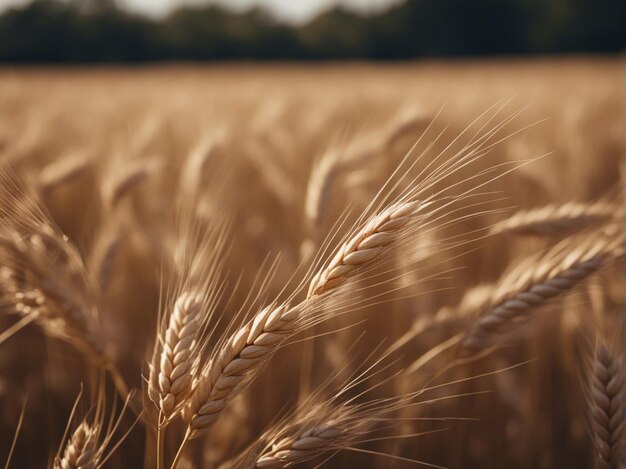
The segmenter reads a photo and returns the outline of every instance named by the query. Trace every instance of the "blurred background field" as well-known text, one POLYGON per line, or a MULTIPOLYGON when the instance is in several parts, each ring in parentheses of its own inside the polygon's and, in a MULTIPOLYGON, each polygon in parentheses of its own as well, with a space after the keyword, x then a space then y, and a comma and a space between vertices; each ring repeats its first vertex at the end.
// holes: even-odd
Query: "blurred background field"
MULTIPOLYGON (((185 256, 215 268, 226 293, 216 303, 215 332, 205 343, 210 354, 221 347, 223 338, 256 313, 255 306, 241 313, 247 296, 260 290, 258 302, 287 296, 314 266, 315 254, 337 243, 390 178, 404 191, 440 169, 445 178, 421 197, 444 185, 462 194, 490 174, 498 176, 433 229, 416 230, 375 269, 377 284, 361 277, 347 285, 351 314, 332 316, 281 346, 257 378, 233 400, 207 434, 188 445, 179 468, 212 468, 232 460, 248 446, 268 443, 264 431, 284 412, 303 408, 304 399, 325 381, 332 396, 359 365, 371 366, 383 348, 403 340, 381 373, 374 373, 344 397, 353 397, 364 388, 376 399, 410 393, 432 384, 419 405, 394 410, 380 441, 367 439, 358 447, 389 456, 341 451, 330 460, 320 457, 305 467, 413 467, 420 462, 451 468, 624 468, 618 464, 602 465, 603 447, 590 417, 595 409, 588 386, 594 347, 605 341, 617 363, 623 360, 624 302, 623 225, 625 95, 623 3, 616 0, 475 0, 435 0, 312 2, 239 2, 0 0, 0 164, 1 182, 8 168, 29 185, 60 231, 76 246, 96 316, 93 326, 107 361, 137 394, 120 427, 128 430, 139 408, 143 417, 103 467, 156 467, 155 405, 145 392, 160 318, 185 282, 185 256), (437 349, 460 334, 469 334, 516 266, 538 257, 527 269, 541 278, 543 254, 559 251, 585 257, 610 237, 619 246, 577 284, 520 319, 519 326, 495 338, 491 354, 462 361, 459 349, 437 349), (492 230, 522 210, 572 206, 603 210, 598 219, 579 217, 535 237, 492 230), (494 143, 484 155, 450 172, 455 153, 503 122, 486 141, 494 143), (215 230, 222 230, 227 248, 219 262, 212 257, 218 246, 215 230), (423 154, 412 173, 402 161, 423 154), (407 371, 420 359, 431 356, 416 373, 407 371), (208 249, 190 235, 212 239, 208 249)), ((0 464, 9 453, 22 407, 25 411, 10 467, 53 467, 68 424, 71 434, 82 418, 93 419, 101 368, 38 317, 14 335, 0 337, 0 464), (81 385, 85 391, 73 420, 69 418, 81 385)), ((3 245, 14 226, 33 236, 4 184, 0 196, 0 335, 20 322, 29 275, 12 272, 12 250, 3 245)), ((164 455, 171 462, 186 429, 179 418, 168 429, 164 455)), ((624 453, 623 399, 615 399, 616 414, 615 447, 624 453)), ((107 414, 122 409, 110 377, 105 379, 107 414)), ((63 278, 63 256, 52 250, 43 269, 63 278)), ((293 290, 297 302, 306 296, 306 287, 293 290)))
MULTIPOLYGON (((308 181, 323 155, 334 150, 346 155, 370 152, 360 169, 340 178, 314 237, 318 244, 348 205, 360 212, 398 162, 431 123, 426 142, 445 129, 441 148, 491 105, 508 102, 500 118, 526 108, 507 130, 520 133, 494 147, 490 161, 500 163, 548 155, 493 184, 489 210, 506 209, 460 225, 457 234, 485 227, 520 208, 598 199, 622 183, 624 150, 623 67, 621 57, 578 57, 572 58, 442 61, 400 64, 239 64, 146 66, 139 68, 6 68, 0 72, 0 149, 18 173, 35 185, 60 228, 76 243, 91 269, 100 269, 99 252, 113 239, 121 240, 110 283, 102 290, 103 340, 113 348, 118 365, 131 387, 142 387, 140 374, 152 342, 166 242, 172 235, 183 168, 192 155, 209 151, 210 164, 201 175, 201 195, 193 209, 202 227, 224 212, 237 227, 226 234, 232 248, 227 263, 229 271, 242 274, 244 291, 251 288, 266 255, 282 253, 281 264, 268 289, 276 294, 302 262, 303 241, 312 235, 305 214, 308 181), (148 168, 148 177, 114 209, 108 208, 108 186, 135 168, 148 168), (380 146, 404 121, 412 123, 387 146, 380 146)), ((589 297, 583 292, 532 325, 501 354, 479 366, 462 368, 463 376, 493 371, 528 360, 539 361, 462 389, 507 392, 511 400, 479 396, 436 406, 428 415, 476 418, 471 422, 452 422, 450 432, 417 438, 408 445, 390 446, 381 449, 448 467, 586 467, 594 457, 582 414, 575 351, 578 346, 575 325, 591 310, 596 318, 607 304, 622 304, 619 269, 590 283, 589 297), (559 340, 551 340, 555 329, 564 331, 559 340)), ((14 458, 19 467, 42 466, 57 446, 84 372, 72 350, 57 341, 45 340, 35 328, 28 328, 3 345, 0 395, 3 408, 2 435, 13 435, 21 396, 29 395, 26 417, 14 458), (37 450, 26 443, 38 440, 37 450)), ((461 301, 467 287, 496 281, 511 262, 547 248, 543 241, 526 238, 512 243, 506 238, 491 238, 472 245, 476 250, 453 260, 433 252, 428 264, 442 269, 461 268, 433 285, 410 287, 409 300, 400 292, 387 313, 394 320, 380 319, 381 307, 366 307, 359 318, 369 318, 364 354, 385 339, 394 340, 418 320, 461 301)), ((219 444, 196 445, 193 455, 200 468, 232 456, 298 394, 298 379, 288 384, 283 377, 299 375, 301 344, 292 346, 293 354, 280 355, 242 400, 250 406, 261 388, 267 394, 255 415, 240 405, 246 433, 231 425, 232 413, 215 430, 219 444)), ((353 336, 341 334, 320 339, 314 384, 342 365, 353 336)), ((110 460, 113 467, 139 467, 144 460, 144 436, 136 430, 110 460)), ((444 328, 410 346, 407 357, 418 357, 453 332, 444 328)), ((359 464, 394 467, 398 461, 341 455, 330 462, 338 465, 359 464)), ((339 318, 322 329, 331 331, 347 324, 339 318)), ((624 317, 611 313, 609 324, 622 324, 624 317)), ((3 438, 1 455, 8 452, 8 440, 3 438)), ((436 373, 429 367, 420 380, 436 373)), ((419 428, 432 430, 432 422, 419 428)))

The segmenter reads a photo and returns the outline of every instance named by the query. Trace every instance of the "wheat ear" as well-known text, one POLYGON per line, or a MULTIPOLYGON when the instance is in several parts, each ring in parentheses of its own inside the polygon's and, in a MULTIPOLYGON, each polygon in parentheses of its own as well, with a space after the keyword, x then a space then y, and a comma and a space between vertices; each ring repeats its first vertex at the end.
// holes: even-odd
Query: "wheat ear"
POLYGON ((81 258, 66 238, 59 234, 49 225, 41 224, 36 233, 21 235, 14 231, 5 232, 1 240, 5 251, 0 256, 9 270, 7 291, 9 296, 8 300, 16 312, 24 316, 34 316, 37 323, 49 334, 72 343, 88 354, 93 361, 101 363, 104 359, 104 353, 99 334, 98 313, 85 277, 81 258))
MULTIPOLYGON (((192 391, 192 383, 197 365, 197 359, 202 342, 201 338, 203 301, 200 295, 187 292, 183 292, 175 301, 166 330, 160 335, 159 342, 163 344, 160 353, 156 353, 150 366, 150 376, 148 382, 148 392, 150 397, 159 409, 163 418, 168 421, 179 411, 184 401, 192 391)), ((156 352, 160 347, 155 347, 156 352)))
POLYGON ((589 388, 588 403, 593 440, 596 451, 597 464, 600 469, 623 469, 625 464, 625 415, 624 368, 623 360, 612 354, 605 345, 599 344, 596 348, 588 384, 589 388))
POLYGON ((112 282, 115 277, 116 270, 121 252, 128 237, 129 231, 125 220, 118 218, 103 228, 100 232, 88 259, 88 269, 91 276, 98 288, 101 295, 106 293, 109 289, 112 282))
POLYGON ((140 419, 140 414, 126 432, 122 434, 117 442, 113 443, 113 438, 120 425, 133 393, 130 392, 117 418, 113 412, 108 419, 106 416, 105 399, 103 383, 102 381, 98 390, 98 399, 93 411, 94 415, 90 423, 86 418, 81 421, 69 438, 65 441, 77 407, 82 395, 82 390, 76 400, 68 421, 63 440, 65 444, 61 446, 53 461, 53 469, 100 469, 129 434, 140 419))
POLYGON ((159 313, 160 320, 151 360, 148 382, 148 395, 159 411, 159 431, 164 429, 180 412, 192 393, 200 374, 203 356, 210 334, 207 330, 208 325, 220 299, 224 284, 220 276, 223 263, 224 229, 198 232, 185 223, 180 227, 183 231, 171 247, 173 276, 176 280, 175 290, 169 293, 163 311, 159 313))
POLYGON ((258 374, 262 366, 282 344, 296 333, 324 319, 324 306, 336 301, 350 289, 340 288, 349 285, 348 281, 376 266, 385 260, 385 255, 395 246, 401 245, 429 214, 435 213, 436 209, 428 211, 423 209, 431 206, 433 202, 399 201, 388 205, 353 232, 340 247, 334 257, 313 276, 307 297, 295 306, 289 306, 289 302, 269 305, 256 314, 254 318, 224 341, 220 351, 209 361, 195 387, 194 392, 183 410, 183 418, 188 425, 187 439, 196 438, 216 420, 224 406, 252 381, 258 374))
POLYGON ((290 422, 285 422, 284 426, 275 430, 267 445, 254 459, 253 463, 248 467, 265 468, 281 468, 309 460, 329 451, 337 451, 348 446, 357 440, 371 428, 373 423, 371 417, 359 413, 356 406, 337 406, 333 407, 321 405, 314 407, 302 417, 290 422))
POLYGON ((298 308, 289 308, 289 304, 272 304, 261 311, 250 321, 231 336, 216 356, 211 359, 196 384, 195 391, 182 411, 183 418, 189 427, 189 438, 193 439, 198 436, 214 422, 228 402, 234 398, 240 391, 252 381, 259 371, 260 367, 297 328, 297 322, 300 312, 298 308))
MULTIPOLYGON (((347 399, 347 392, 355 386, 363 384, 377 372, 373 369, 389 355, 385 354, 381 358, 364 370, 356 371, 349 380, 339 389, 333 389, 332 396, 324 397, 330 390, 331 380, 327 381, 323 387, 315 391, 296 409, 270 427, 251 445, 235 458, 224 463, 220 468, 282 468, 305 462, 324 454, 334 453, 364 442, 376 440, 376 432, 383 432, 398 425, 393 417, 399 411, 415 404, 422 391, 413 392, 392 397, 368 400, 357 403, 352 399, 347 399)), ((363 397, 371 389, 367 389, 359 396, 363 397)))
POLYGON ((536 309, 551 299, 570 291, 580 282, 611 262, 624 257, 624 236, 620 228, 616 228, 586 237, 572 249, 573 240, 567 240, 551 249, 546 254, 523 263, 507 275, 482 309, 482 315, 468 331, 462 341, 460 351, 462 355, 470 355, 483 349, 498 335, 509 330, 513 325, 528 318, 536 309))
POLYGON ((550 205, 530 210, 519 211, 508 219, 492 227, 489 234, 512 234, 526 236, 562 236, 580 231, 591 227, 600 225, 614 218, 623 210, 618 206, 602 200, 593 204, 588 204, 571 202, 563 205, 550 205))
POLYGON ((98 427, 91 426, 86 422, 82 422, 73 433, 65 448, 62 458, 55 463, 55 469, 91 469, 96 467, 97 461, 97 456, 99 444, 98 440, 100 431, 98 427))
POLYGON ((47 334, 69 342, 83 352, 92 363, 108 371, 117 389, 125 399, 128 395, 128 389, 115 365, 109 360, 102 340, 98 309, 82 258, 78 251, 50 220, 49 215, 43 211, 34 193, 20 183, 8 166, 0 163, 0 216, 0 261, 4 266, 3 277, 5 306, 25 317, 32 317, 47 334))
POLYGON ((335 288, 370 267, 383 257, 390 247, 412 225, 408 222, 414 221, 425 205, 418 200, 392 204, 373 217, 360 229, 344 242, 331 260, 313 277, 309 287, 308 297, 319 295, 335 288))

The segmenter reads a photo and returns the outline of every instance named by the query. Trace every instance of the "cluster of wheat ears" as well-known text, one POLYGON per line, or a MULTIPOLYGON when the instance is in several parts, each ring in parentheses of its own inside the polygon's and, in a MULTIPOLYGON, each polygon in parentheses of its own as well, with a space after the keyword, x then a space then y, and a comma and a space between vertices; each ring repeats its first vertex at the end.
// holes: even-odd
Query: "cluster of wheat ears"
POLYGON ((18 145, 6 139, 0 164, 0 308, 2 312, 0 396, 5 414, 1 428, 8 462, 25 467, 45 461, 53 468, 154 467, 276 468, 299 464, 350 467, 514 467, 572 467, 625 468, 625 408, 623 348, 624 302, 624 220, 621 176, 614 171, 592 198, 552 201, 542 187, 567 159, 547 151, 525 154, 515 142, 543 129, 541 119, 524 120, 524 111, 503 100, 478 112, 457 129, 446 127, 446 107, 429 112, 406 108, 382 112, 383 118, 316 143, 316 136, 341 122, 341 112, 317 106, 295 112, 271 101, 249 119, 243 107, 186 144, 177 119, 148 116, 123 152, 104 128, 97 134, 108 144, 106 158, 91 145, 60 154, 45 146, 48 130, 36 128, 18 145), (182 148, 182 156, 168 158, 166 153, 182 148))

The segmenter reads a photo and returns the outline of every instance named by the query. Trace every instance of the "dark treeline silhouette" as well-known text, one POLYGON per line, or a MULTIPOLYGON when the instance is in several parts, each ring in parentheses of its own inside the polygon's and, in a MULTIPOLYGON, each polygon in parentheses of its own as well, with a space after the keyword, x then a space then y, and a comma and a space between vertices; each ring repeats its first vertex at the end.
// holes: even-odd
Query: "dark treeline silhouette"
POLYGON ((446 56, 565 53, 570 52, 614 52, 624 49, 624 13, 622 0, 407 0, 384 11, 368 15, 358 14, 339 8, 327 11, 303 26, 294 27, 280 23, 262 9, 255 9, 237 14, 216 6, 183 6, 160 20, 131 14, 117 6, 114 0, 35 0, 29 4, 7 10, 0 17, 0 61, 16 63, 75 62, 134 62, 163 60, 261 59, 403 59, 421 57, 446 56))

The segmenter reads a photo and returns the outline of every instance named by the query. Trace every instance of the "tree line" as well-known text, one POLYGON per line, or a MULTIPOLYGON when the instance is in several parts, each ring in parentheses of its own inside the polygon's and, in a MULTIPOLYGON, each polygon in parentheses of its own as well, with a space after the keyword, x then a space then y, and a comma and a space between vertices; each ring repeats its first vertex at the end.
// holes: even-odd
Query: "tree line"
POLYGON ((240 59, 263 60, 312 60, 345 59, 389 60, 429 57, 492 55, 614 52, 624 50, 624 13, 622 0, 406 0, 378 13, 358 14, 339 7, 326 11, 304 25, 294 26, 281 23, 259 7, 239 14, 214 5, 180 7, 163 18, 155 19, 133 14, 117 6, 114 0, 34 0, 28 4, 8 9, 0 15, 0 61, 14 63, 144 62, 162 60, 221 60, 240 59))

